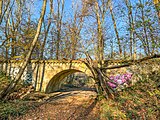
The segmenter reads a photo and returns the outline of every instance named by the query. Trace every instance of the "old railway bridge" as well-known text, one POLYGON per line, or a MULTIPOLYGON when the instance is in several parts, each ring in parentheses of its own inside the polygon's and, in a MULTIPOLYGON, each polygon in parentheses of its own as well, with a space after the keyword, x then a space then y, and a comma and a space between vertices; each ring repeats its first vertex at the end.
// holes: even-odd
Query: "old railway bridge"
MULTIPOLYGON (((65 77, 76 72, 80 72, 84 73, 88 76, 92 76, 92 75, 89 69, 85 64, 85 63, 79 60, 31 60, 27 66, 21 78, 22 80, 26 81, 26 80, 31 82, 34 86, 36 90, 36 91, 40 91, 48 93, 52 92, 58 89, 59 89, 61 82, 65 77)), ((12 78, 13 79, 17 74, 20 69, 21 64, 22 66, 22 61, 18 60, 11 60, 7 61, 0 61, 0 71, 5 71, 7 75, 11 76, 12 78)), ((110 66, 122 63, 122 61, 108 60, 107 62, 110 66)))

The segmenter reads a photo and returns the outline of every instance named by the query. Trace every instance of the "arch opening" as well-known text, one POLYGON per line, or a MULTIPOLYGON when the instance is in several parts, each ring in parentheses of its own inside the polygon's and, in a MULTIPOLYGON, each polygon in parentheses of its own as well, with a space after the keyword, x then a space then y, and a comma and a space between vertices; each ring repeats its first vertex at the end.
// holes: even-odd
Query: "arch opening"
MULTIPOLYGON (((90 76, 83 72, 79 70, 73 69, 66 69, 68 70, 64 70, 58 73, 52 77, 52 78, 49 82, 46 88, 45 92, 47 93, 51 93, 56 91, 60 89, 61 87, 61 85, 67 76, 68 76, 75 73, 82 73, 86 75, 84 76, 87 76, 90 80, 90 76)), ((93 78, 92 80, 94 81, 93 78)))

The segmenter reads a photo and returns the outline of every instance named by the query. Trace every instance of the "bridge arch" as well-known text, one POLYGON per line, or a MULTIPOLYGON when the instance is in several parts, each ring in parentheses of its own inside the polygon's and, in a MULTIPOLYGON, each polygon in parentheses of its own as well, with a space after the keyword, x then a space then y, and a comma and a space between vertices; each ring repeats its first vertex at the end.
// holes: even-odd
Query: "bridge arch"
POLYGON ((80 70, 74 69, 65 69, 67 70, 63 70, 58 73, 51 78, 51 79, 48 83, 46 87, 46 88, 45 92, 48 93, 54 92, 55 91, 59 89, 62 81, 63 81, 66 76, 67 78, 67 76, 77 72, 85 73, 84 74, 90 77, 91 75, 87 73, 80 70))

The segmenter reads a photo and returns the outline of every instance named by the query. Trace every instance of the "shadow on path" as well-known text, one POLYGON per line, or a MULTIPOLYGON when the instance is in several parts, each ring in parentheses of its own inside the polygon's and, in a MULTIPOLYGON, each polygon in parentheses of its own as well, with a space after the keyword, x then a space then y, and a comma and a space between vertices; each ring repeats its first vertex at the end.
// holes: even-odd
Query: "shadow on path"
POLYGON ((91 113, 93 114, 89 115, 93 110, 96 106, 97 104, 97 100, 92 100, 92 102, 88 105, 90 106, 85 107, 83 104, 78 106, 74 112, 72 114, 67 120, 89 120, 87 119, 95 120, 99 120, 100 118, 100 117, 99 113, 95 114, 91 113), (77 113, 77 117, 76 115, 77 113))

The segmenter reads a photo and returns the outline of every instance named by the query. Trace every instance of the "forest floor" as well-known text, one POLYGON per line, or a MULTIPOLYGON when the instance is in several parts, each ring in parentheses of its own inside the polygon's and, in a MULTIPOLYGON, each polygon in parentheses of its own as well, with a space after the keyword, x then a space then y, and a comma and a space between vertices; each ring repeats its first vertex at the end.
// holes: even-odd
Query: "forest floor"
POLYGON ((95 100, 96 96, 96 92, 94 91, 89 90, 85 89, 71 88, 69 90, 61 92, 57 92, 52 95, 50 95, 45 102, 41 103, 36 109, 32 109, 28 111, 25 115, 15 118, 17 120, 95 120, 100 119, 100 110, 99 103, 95 100))
MULTIPOLYGON (((2 120, 160 120, 160 88, 156 85, 157 81, 146 80, 140 81, 133 86, 125 89, 117 94, 114 99, 110 99, 106 100, 102 98, 100 101, 95 100, 96 96, 96 92, 85 89, 79 88, 72 88, 67 91, 56 92, 48 95, 44 95, 39 93, 35 94, 43 97, 37 101, 24 101, 13 100, 15 101, 5 103, 3 107, 0 103, 0 115, 4 115, 3 116, 2 120)), ((160 76, 156 79, 160 82, 160 76)))

